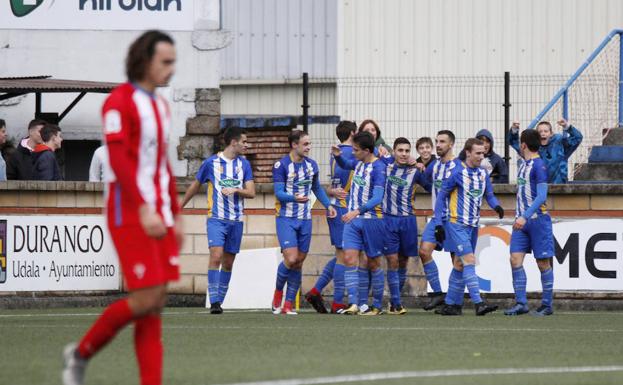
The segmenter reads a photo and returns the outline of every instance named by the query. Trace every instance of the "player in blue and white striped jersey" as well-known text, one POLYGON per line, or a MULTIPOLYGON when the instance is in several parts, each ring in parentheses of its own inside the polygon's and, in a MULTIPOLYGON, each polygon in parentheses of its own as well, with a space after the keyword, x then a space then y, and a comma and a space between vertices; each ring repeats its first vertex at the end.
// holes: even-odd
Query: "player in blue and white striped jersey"
POLYGON ((194 181, 187 190, 181 206, 184 207, 197 192, 202 184, 207 183, 207 198, 208 218, 206 223, 210 256, 208 271, 208 300, 211 306, 211 314, 222 314, 221 305, 225 298, 232 272, 235 255, 239 253, 243 230, 243 224, 242 219, 244 207, 244 198, 253 198, 255 194, 255 189, 251 167, 248 161, 242 156, 248 147, 245 131, 239 128, 229 128, 224 135, 224 140, 227 146, 223 151, 208 158, 202 163, 194 181))
POLYGON ((535 130, 523 130, 520 139, 520 150, 524 159, 519 168, 517 182, 518 187, 517 194, 516 217, 512 232, 510 245, 512 276, 517 304, 503 312, 507 315, 518 315, 528 313, 529 309, 526 294, 527 278, 523 267, 523 263, 526 253, 532 253, 540 270, 543 293, 542 304, 533 314, 540 316, 547 316, 553 314, 552 305, 554 276, 550 261, 554 254, 554 244, 551 218, 547 211, 546 205, 548 185, 548 175, 547 164, 539 157, 540 141, 540 134, 535 130))
POLYGON ((282 250, 284 261, 278 266, 276 285, 272 306, 274 314, 297 314, 292 309, 293 303, 301 284, 302 272, 302 266, 309 250, 312 233, 312 227, 311 214, 312 204, 309 197, 312 191, 327 210, 327 217, 333 217, 337 215, 335 208, 330 205, 329 199, 319 183, 319 171, 317 163, 308 156, 311 149, 311 140, 308 134, 300 130, 293 130, 288 138, 291 151, 273 166, 273 178, 276 201, 276 224, 277 236, 282 250), (285 300, 282 308, 283 287, 288 283, 285 300))

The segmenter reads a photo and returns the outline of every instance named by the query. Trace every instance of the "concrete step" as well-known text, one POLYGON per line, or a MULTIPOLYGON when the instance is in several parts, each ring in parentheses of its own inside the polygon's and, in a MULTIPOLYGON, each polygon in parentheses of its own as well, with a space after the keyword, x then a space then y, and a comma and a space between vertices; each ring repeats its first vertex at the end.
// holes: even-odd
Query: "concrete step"
POLYGON ((602 134, 605 136, 602 142, 603 146, 623 146, 623 128, 619 128, 607 129, 603 129, 602 134))
POLYGON ((619 163, 583 163, 581 164, 575 164, 574 173, 574 180, 595 181, 612 181, 623 180, 623 164, 619 163))
MULTIPOLYGON (((613 146, 594 146, 592 149, 588 159, 589 163, 612 163, 623 162, 623 146, 613 146)), ((623 166, 623 163, 620 165, 623 166)))

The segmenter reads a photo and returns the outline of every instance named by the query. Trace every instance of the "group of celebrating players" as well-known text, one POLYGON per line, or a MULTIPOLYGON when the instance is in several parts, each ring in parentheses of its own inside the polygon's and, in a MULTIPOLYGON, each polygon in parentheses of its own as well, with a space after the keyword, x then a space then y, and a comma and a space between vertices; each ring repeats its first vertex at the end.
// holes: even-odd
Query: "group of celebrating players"
MULTIPOLYGON (((366 120, 358 127, 352 121, 341 121, 335 129, 340 143, 331 148, 331 185, 326 191, 320 185, 318 164, 308 156, 312 145, 310 134, 294 129, 288 137, 290 152, 273 165, 273 176, 276 205, 276 231, 284 259, 278 266, 272 309, 274 314, 296 314, 294 304, 301 285, 303 264, 308 253, 312 237, 312 192, 326 209, 331 242, 335 249, 335 257, 328 262, 313 288, 304 297, 319 313, 328 313, 320 293, 333 279, 334 291, 330 312, 340 314, 383 315, 383 297, 386 280, 390 295, 387 314, 401 315, 407 312, 401 302, 401 293, 406 280, 406 266, 410 257, 420 257, 427 280, 432 290, 429 301, 423 308, 444 315, 462 315, 465 287, 474 305, 477 316, 498 310, 496 305, 486 303, 481 297, 476 267, 475 253, 483 197, 501 219, 505 213, 494 194, 489 173, 481 164, 485 158, 485 143, 479 138, 469 138, 458 157, 454 154, 455 136, 450 130, 438 131, 435 140, 436 156, 431 156, 432 139, 419 139, 415 148, 423 155, 416 159, 411 154, 411 142, 404 137, 396 138, 392 148, 377 143, 381 132, 374 121, 366 120), (422 232, 420 246, 414 204, 417 184, 432 195, 433 216, 422 232), (443 250, 451 254, 453 265, 447 292, 442 292, 438 269, 432 255, 434 250, 443 250), (386 271, 382 268, 382 255, 386 260, 386 271)), ((224 133, 226 149, 205 160, 180 206, 186 205, 204 182, 208 187, 208 212, 207 229, 210 251, 210 263, 208 275, 208 299, 211 313, 220 314, 229 283, 235 255, 239 252, 242 235, 243 199, 255 196, 251 167, 243 155, 248 145, 243 129, 231 128, 224 133)), ((508 316, 529 313, 526 295, 526 276, 522 263, 527 252, 533 254, 540 270, 543 289, 542 305, 533 312, 537 316, 552 315, 553 271, 549 262, 554 253, 551 219, 546 210, 548 168, 539 156, 540 137, 536 130, 523 130, 518 148, 522 158, 517 177, 517 203, 510 248, 513 284, 517 303, 505 312, 508 316)))

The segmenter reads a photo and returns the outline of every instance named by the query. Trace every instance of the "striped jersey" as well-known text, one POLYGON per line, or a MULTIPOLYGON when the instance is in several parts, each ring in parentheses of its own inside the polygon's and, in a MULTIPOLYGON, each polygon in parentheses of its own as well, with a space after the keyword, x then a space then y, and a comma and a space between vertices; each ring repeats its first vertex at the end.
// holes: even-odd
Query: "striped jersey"
MULTIPOLYGON (((274 183, 285 183, 285 193, 292 195, 300 194, 305 196, 309 196, 311 192, 314 179, 318 179, 319 175, 319 169, 317 163, 310 158, 306 157, 300 162, 294 162, 289 154, 288 154, 275 163, 272 171, 274 183)), ((311 219, 311 200, 304 203, 292 202, 287 202, 283 203, 276 199, 276 216, 300 219, 311 219)))
POLYGON ((225 220, 241 221, 244 213, 244 199, 237 194, 233 194, 228 196, 223 195, 222 190, 225 188, 244 188, 245 183, 253 179, 251 167, 247 159, 241 156, 231 159, 227 159, 221 152, 210 157, 203 162, 196 176, 196 180, 202 184, 207 183, 207 201, 208 217, 225 220))
MULTIPOLYGON (((521 162, 518 170, 517 187, 516 217, 522 216, 528 209, 530 207, 537 196, 537 185, 543 183, 548 183, 548 171, 545 162, 539 157, 535 157, 535 158, 521 162)), ((547 208, 545 203, 536 212, 533 218, 539 215, 547 214, 547 208)))
MULTIPOLYGON (((347 170, 340 167, 332 155, 330 159, 331 181, 331 188, 341 188, 348 193, 350 189, 353 174, 352 170, 347 170)), ((352 151, 352 146, 341 144, 337 146, 342 150, 341 156, 347 159, 353 158, 352 151)), ((331 197, 330 202, 331 204, 337 207, 348 208, 348 198, 343 199, 339 199, 335 197, 331 197)))
MULTIPOLYGON (((458 158, 454 158, 446 162, 442 162, 442 158, 437 158, 429 163, 425 171, 426 178, 427 182, 432 184, 431 199, 433 212, 435 209, 436 199, 444 180, 447 176, 449 171, 451 171, 460 164, 460 160, 458 158)), ((446 220, 448 216, 448 211, 446 210, 443 214, 442 219, 446 220)))
MULTIPOLYGON (((374 188, 378 186, 385 188, 386 180, 386 165, 381 159, 374 157, 372 161, 365 163, 354 158, 346 159, 340 156, 341 161, 345 164, 343 168, 354 170, 350 190, 348 206, 349 211, 360 209, 372 198, 374 188)), ((372 209, 363 213, 358 216, 360 218, 382 218, 382 203, 372 209)))
POLYGON ((468 167, 465 163, 461 162, 457 167, 447 172, 447 176, 442 183, 442 187, 439 193, 440 197, 448 196, 447 200, 437 205, 438 206, 448 207, 449 213, 449 221, 452 223, 458 223, 468 226, 477 227, 480 219, 480 212, 483 196, 492 208, 498 206, 499 203, 493 194, 493 188, 489 177, 486 170, 480 167, 472 168, 468 167))
POLYGON ((386 172, 386 184, 383 202, 383 213, 396 216, 404 216, 415 215, 415 209, 414 209, 416 185, 419 184, 424 187, 426 178, 424 174, 415 167, 403 166, 393 162, 387 165, 386 172))

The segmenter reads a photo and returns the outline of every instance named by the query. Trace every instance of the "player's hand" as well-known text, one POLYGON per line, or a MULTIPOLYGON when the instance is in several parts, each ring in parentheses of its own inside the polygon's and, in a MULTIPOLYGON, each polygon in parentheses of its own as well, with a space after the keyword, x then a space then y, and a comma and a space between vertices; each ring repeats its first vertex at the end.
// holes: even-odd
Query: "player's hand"
POLYGON ((494 210, 498 215, 501 220, 504 216, 504 209, 500 206, 499 205, 495 207, 494 210))
POLYGON ((563 118, 562 118, 556 123, 564 130, 566 130, 567 129, 569 125, 568 121, 563 118))
POLYGON ((302 194, 298 193, 297 193, 293 196, 295 196, 295 201, 298 203, 305 203, 309 201, 309 197, 306 196, 302 194))
POLYGON ((180 250, 182 247, 184 242, 185 236, 183 222, 183 220, 181 215, 177 215, 175 218, 174 233, 175 236, 177 241, 178 247, 180 250))
POLYGON ((510 129, 514 132, 518 132, 520 127, 520 123, 517 121, 513 121, 513 122, 510 129))
POLYGON ((411 157, 410 157, 408 161, 408 165, 411 167, 417 166, 418 164, 417 160, 415 159, 417 158, 411 157))
POLYGON ((139 209, 139 219, 142 227, 146 234, 150 237, 158 239, 163 238, 166 234, 167 230, 163 220, 159 214, 152 209, 146 204, 142 204, 139 209))
POLYGON ((513 225, 513 229, 516 230, 521 230, 525 225, 527 221, 525 220, 527 219, 522 216, 521 216, 517 218, 516 219, 513 225))
POLYGON ((228 188, 223 188, 221 191, 222 195, 226 196, 230 196, 233 195, 238 192, 238 189, 236 188, 226 187, 228 188))
POLYGON ((425 172, 426 168, 426 166, 422 163, 416 163, 415 166, 420 172, 425 172))
POLYGON ((330 205, 327 209, 327 217, 330 218, 336 218, 337 216, 337 212, 334 207, 330 205))
POLYGON ((379 157, 385 157, 389 155, 389 153, 387 149, 383 146, 380 146, 378 149, 378 150, 379 157))
POLYGON ((442 245, 445 240, 445 231, 443 226, 441 225, 437 225, 435 228, 435 238, 438 243, 442 245))
POLYGON ((344 189, 340 187, 333 189, 333 196, 339 199, 344 199, 348 197, 348 192, 344 191, 344 189))
POLYGON ((342 152, 338 145, 332 145, 331 150, 332 155, 336 157, 341 155, 342 152))
POLYGON ((350 222, 360 214, 360 212, 357 208, 356 210, 350 211, 343 215, 342 218, 341 218, 344 223, 348 223, 350 222))

